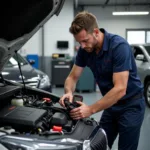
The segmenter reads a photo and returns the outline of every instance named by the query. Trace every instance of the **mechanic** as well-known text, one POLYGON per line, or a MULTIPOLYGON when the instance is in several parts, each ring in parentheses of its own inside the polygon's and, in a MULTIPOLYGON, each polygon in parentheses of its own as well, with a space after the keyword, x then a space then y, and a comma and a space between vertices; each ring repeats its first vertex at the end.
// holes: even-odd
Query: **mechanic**
POLYGON ((138 143, 140 135, 140 131, 144 116, 145 108, 145 102, 143 94, 143 86, 137 74, 137 70, 133 54, 131 48, 126 40, 120 36, 109 33, 104 29, 99 29, 96 17, 92 14, 84 11, 77 14, 74 19, 70 27, 70 31, 73 35, 75 39, 80 45, 75 61, 75 63, 70 73, 65 82, 64 89, 65 93, 60 99, 59 103, 64 107, 64 99, 67 98, 72 103, 73 94, 77 82, 85 66, 87 66, 91 69, 93 73, 97 83, 103 96, 101 99, 89 106, 82 102, 77 102, 81 106, 72 110, 71 110, 70 114, 73 119, 79 119, 88 117, 97 112, 104 110, 102 116, 100 120, 100 127, 104 129, 107 135, 109 148, 112 148, 113 143, 119 133, 118 150, 136 150, 138 146, 138 143))

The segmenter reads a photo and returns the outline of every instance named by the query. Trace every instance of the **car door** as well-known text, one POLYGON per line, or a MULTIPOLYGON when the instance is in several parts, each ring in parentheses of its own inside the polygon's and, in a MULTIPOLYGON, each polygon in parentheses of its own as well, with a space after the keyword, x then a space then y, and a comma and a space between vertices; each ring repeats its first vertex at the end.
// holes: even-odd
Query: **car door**
POLYGON ((138 75, 139 75, 142 82, 144 83, 144 80, 147 73, 145 73, 149 71, 149 63, 146 56, 144 52, 144 51, 145 50, 140 47, 136 46, 132 46, 133 53, 135 58, 135 63, 136 61, 138 75), (140 56, 142 57, 139 57, 140 56))

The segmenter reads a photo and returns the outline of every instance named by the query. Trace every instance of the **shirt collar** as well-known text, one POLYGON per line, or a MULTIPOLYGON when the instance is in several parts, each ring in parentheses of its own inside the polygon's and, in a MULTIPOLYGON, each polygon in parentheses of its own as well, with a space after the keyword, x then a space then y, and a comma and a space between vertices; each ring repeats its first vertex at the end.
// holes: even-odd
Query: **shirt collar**
POLYGON ((97 56, 97 57, 101 57, 102 56, 104 51, 108 51, 108 38, 109 34, 105 29, 101 28, 100 29, 100 30, 103 34, 104 32, 104 38, 102 48, 99 52, 97 56))
POLYGON ((102 51, 108 51, 109 42, 108 39, 109 34, 105 29, 101 28, 100 29, 100 30, 103 34, 104 32, 104 39, 102 47, 102 51))

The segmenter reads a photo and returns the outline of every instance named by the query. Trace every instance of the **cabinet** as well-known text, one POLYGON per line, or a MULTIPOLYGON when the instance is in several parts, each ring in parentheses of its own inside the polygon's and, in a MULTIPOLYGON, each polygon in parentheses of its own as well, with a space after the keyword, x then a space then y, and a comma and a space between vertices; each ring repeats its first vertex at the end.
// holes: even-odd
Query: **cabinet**
POLYGON ((52 79, 52 85, 59 86, 64 86, 64 83, 71 70, 72 66, 72 60, 64 60, 66 59, 62 60, 58 59, 55 60, 56 59, 52 60, 52 68, 51 66, 52 70, 51 69, 52 73, 52 77, 51 75, 52 79))
POLYGON ((89 67, 85 67, 82 73, 82 74, 79 79, 76 86, 76 92, 81 92, 86 91, 91 92, 95 91, 96 85, 95 79, 93 74, 89 67))

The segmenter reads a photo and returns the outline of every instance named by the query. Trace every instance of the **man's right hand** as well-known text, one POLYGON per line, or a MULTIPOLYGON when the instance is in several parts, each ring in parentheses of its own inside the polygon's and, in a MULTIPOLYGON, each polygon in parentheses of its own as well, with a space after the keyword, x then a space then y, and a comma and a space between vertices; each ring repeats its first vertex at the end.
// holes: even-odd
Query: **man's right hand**
POLYGON ((62 107, 65 107, 64 100, 66 99, 70 100, 68 101, 72 103, 73 99, 73 94, 71 93, 66 93, 68 94, 64 94, 60 99, 59 102, 62 107))

